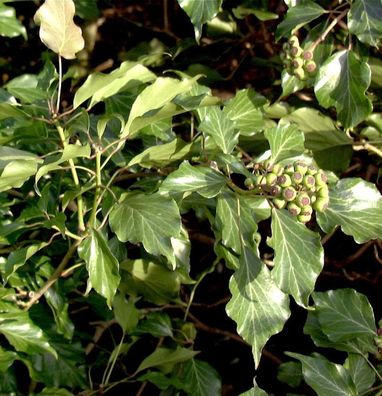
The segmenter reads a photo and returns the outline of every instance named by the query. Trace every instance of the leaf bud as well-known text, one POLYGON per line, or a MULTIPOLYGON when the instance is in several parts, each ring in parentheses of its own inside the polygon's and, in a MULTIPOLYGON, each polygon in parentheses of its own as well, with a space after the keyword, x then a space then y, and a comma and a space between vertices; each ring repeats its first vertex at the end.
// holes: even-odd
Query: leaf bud
POLYGON ((273 199, 273 203, 274 205, 277 209, 281 209, 285 208, 286 204, 286 201, 282 199, 278 198, 274 198, 276 199, 273 199))
POLYGON ((321 212, 325 211, 327 209, 329 202, 329 200, 326 196, 326 198, 317 198, 317 200, 313 203, 313 207, 315 211, 321 212))
POLYGON ((301 208, 299 206, 292 202, 290 202, 287 204, 287 208, 290 214, 293 214, 291 215, 296 216, 300 214, 301 210, 301 208))
POLYGON ((287 201, 289 202, 294 200, 296 198, 297 192, 293 187, 289 186, 290 187, 285 187, 282 192, 283 198, 287 201))
POLYGON ((292 182, 291 181, 291 177, 287 174, 283 174, 277 177, 277 184, 282 187, 286 187, 291 186, 292 182))
POLYGON ((303 64, 304 64, 302 59, 300 58, 296 58, 291 61, 291 66, 296 69, 301 68, 302 68, 303 64))
POLYGON ((315 176, 317 186, 321 186, 326 185, 328 179, 325 173, 321 170, 319 170, 315 176))
POLYGON ((300 214, 297 216, 297 220, 302 223, 306 223, 310 221, 311 219, 311 215, 308 215, 300 214))
POLYGON ((314 176, 310 175, 305 175, 303 179, 303 183, 305 187, 309 188, 309 189, 315 186, 315 180, 314 176))
POLYGON ((296 172, 299 172, 303 175, 305 175, 308 169, 308 167, 305 163, 301 162, 297 162, 294 164, 294 168, 296 172))
POLYGON ((309 61, 304 65, 304 69, 310 74, 312 74, 316 71, 317 67, 316 63, 313 61, 309 61))
POLYGON ((311 203, 309 195, 305 192, 301 192, 298 194, 297 195, 295 199, 295 203, 299 206, 301 207, 305 207, 307 206, 311 203))
POLYGON ((273 173, 268 173, 266 176, 266 181, 268 185, 271 185, 276 184, 277 179, 277 175, 276 174, 272 172, 273 173))
POLYGON ((297 171, 293 173, 291 177, 293 183, 296 184, 301 184, 303 180, 303 174, 297 171))
POLYGON ((298 68, 294 69, 293 74, 294 76, 300 80, 304 80, 306 78, 305 71, 301 66, 300 68, 298 68))
POLYGON ((311 51, 307 50, 305 50, 304 52, 303 50, 302 57, 303 59, 307 61, 311 60, 313 57, 313 53, 311 51))
POLYGON ((316 194, 318 198, 325 198, 329 197, 329 189, 327 185, 322 185, 324 186, 320 186, 317 191, 316 194))

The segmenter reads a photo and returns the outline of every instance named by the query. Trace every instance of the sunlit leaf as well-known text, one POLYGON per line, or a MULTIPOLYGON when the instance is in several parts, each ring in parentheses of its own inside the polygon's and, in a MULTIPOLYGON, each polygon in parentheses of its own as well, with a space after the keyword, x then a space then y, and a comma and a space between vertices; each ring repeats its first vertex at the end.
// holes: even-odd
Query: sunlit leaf
POLYGON ((5 372, 13 363, 17 358, 17 353, 13 352, 15 351, 10 351, 6 350, 1 347, 0 348, 0 372, 5 372))
POLYGON ((316 96, 321 106, 327 108, 333 106, 336 108, 339 121, 347 128, 357 125, 369 115, 372 109, 372 105, 370 100, 365 93, 370 84, 371 76, 370 68, 367 63, 362 61, 357 58, 353 51, 348 50, 344 50, 336 53, 329 58, 320 66, 314 88, 316 96))
POLYGON ((27 40, 27 33, 25 28, 16 17, 16 12, 14 8, 7 6, 0 2, 0 35, 4 37, 16 37, 22 35, 27 40))
POLYGON ((373 370, 369 365, 364 357, 356 354, 349 354, 349 355, 344 364, 344 366, 348 371, 357 389, 357 392, 360 394, 370 389, 375 381, 375 374, 373 370))
POLYGON ((62 0, 58 1, 54 0, 45 0, 45 3, 39 8, 34 17, 34 20, 36 24, 40 25, 40 40, 50 49, 61 56, 67 59, 74 59, 76 53, 83 49, 85 44, 82 35, 81 29, 74 23, 73 19, 75 12, 75 8, 73 0, 62 0))

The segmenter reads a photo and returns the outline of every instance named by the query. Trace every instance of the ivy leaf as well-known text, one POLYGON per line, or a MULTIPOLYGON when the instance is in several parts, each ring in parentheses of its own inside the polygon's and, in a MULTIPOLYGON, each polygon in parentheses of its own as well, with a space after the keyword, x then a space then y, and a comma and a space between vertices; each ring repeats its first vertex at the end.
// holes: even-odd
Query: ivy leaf
POLYGON ((166 313, 162 312, 153 312, 149 313, 145 320, 140 322, 136 330, 134 330, 140 334, 148 333, 155 337, 173 337, 173 330, 172 326, 171 319, 166 313))
POLYGON ((0 6, 0 35, 4 37, 10 37, 12 38, 21 35, 27 40, 27 33, 25 28, 16 17, 16 12, 13 7, 9 7, 1 3, 0 6))
POLYGON ((321 396, 357 396, 358 394, 354 383, 348 371, 342 366, 338 364, 335 364, 322 357, 313 357, 305 356, 300 354, 287 352, 286 354, 298 360, 302 363, 302 369, 304 378, 307 384, 312 387, 317 394, 321 396))
POLYGON ((207 109, 207 111, 203 120, 199 125, 199 129, 207 136, 211 137, 214 142, 217 146, 223 153, 228 154, 232 152, 238 142, 238 138, 239 134, 235 129, 234 124, 222 110, 218 106, 214 106, 207 109))
POLYGON ((328 108, 332 106, 336 107, 338 119, 346 129, 356 125, 365 119, 369 115, 372 110, 372 105, 370 100, 365 93, 370 84, 371 78, 371 72, 368 64, 358 59, 352 50, 344 50, 336 53, 326 60, 321 66, 317 75, 314 88, 316 96, 321 106, 328 108))
POLYGON ((323 331, 332 342, 341 342, 363 336, 372 335, 376 335, 376 329, 373 311, 367 297, 357 292, 353 289, 340 289, 336 290, 330 290, 327 292, 315 292, 313 295, 319 322, 323 331))
POLYGON ((251 209, 247 204, 245 198, 237 196, 233 192, 227 191, 218 195, 216 213, 216 228, 222 232, 222 241, 223 245, 240 254, 243 240, 252 245, 254 241, 254 234, 257 229, 257 224, 254 219, 251 209))
POLYGON ((277 127, 269 129, 265 131, 265 137, 269 142, 271 150, 271 159, 273 163, 277 163, 285 159, 299 155, 301 155, 304 151, 304 137, 303 133, 298 130, 296 125, 278 125, 277 127))
POLYGON ((222 4, 222 0, 210 0, 206 1, 194 0, 178 0, 179 4, 189 17, 191 21, 194 26, 195 34, 195 38, 198 43, 200 39, 202 32, 202 25, 207 22, 213 19, 217 14, 222 4))
POLYGON ((107 243, 101 234, 96 229, 90 229, 90 235, 80 244, 79 256, 85 261, 87 270, 89 274, 89 281, 91 286, 101 295, 106 298, 107 304, 111 309, 113 299, 120 281, 119 268, 119 263, 118 261, 110 250, 107 243))
POLYGON ((191 391, 193 396, 205 396, 220 395, 221 393, 222 384, 219 375, 213 367, 206 362, 193 358, 188 361, 184 366, 184 371, 182 375, 183 383, 187 384, 188 387, 191 391))
POLYGON ((115 206, 110 215, 110 226, 113 231, 121 242, 142 243, 146 251, 151 254, 156 255, 162 254, 167 257, 172 261, 173 253, 171 242, 171 237, 175 237, 179 236, 181 229, 181 221, 178 207, 173 199, 156 194, 148 195, 141 193, 126 194, 121 203, 115 206))
POLYGON ((75 12, 75 8, 73 0, 62 0, 58 1, 54 0, 45 0, 45 3, 39 8, 34 17, 35 24, 40 25, 40 39, 48 48, 66 59, 74 59, 76 53, 83 49, 85 44, 82 35, 81 29, 74 23, 73 19, 75 12))
POLYGON ((145 358, 141 363, 135 372, 137 373, 144 370, 148 368, 156 367, 160 370, 166 373, 170 372, 175 364, 186 361, 193 358, 199 352, 184 348, 178 347, 176 350, 163 347, 159 347, 150 355, 145 358))
POLYGON ((329 207, 323 212, 317 212, 317 219, 320 226, 324 231, 328 233, 332 231, 336 225, 340 225, 342 230, 345 234, 353 236, 354 240, 358 243, 363 243, 369 240, 374 239, 382 238, 382 196, 376 188, 374 184, 365 181, 359 178, 347 178, 339 180, 334 189, 330 191, 329 207))
POLYGON ((6 350, 1 347, 0 348, 0 372, 5 372, 13 363, 17 358, 17 353, 13 352, 15 351, 10 351, 6 350))
POLYGON ((0 333, 4 335, 12 346, 18 351, 32 355, 40 353, 48 352, 56 358, 57 358, 57 354, 48 341, 45 335, 40 328, 33 323, 26 311, 16 311, 14 312, 0 313, 0 333))
POLYGON ((262 262, 255 251, 245 246, 242 250, 239 263, 239 267, 231 278, 229 286, 232 296, 226 307, 226 311, 229 317, 237 323, 237 331, 245 341, 251 345, 255 363, 255 368, 259 365, 262 349, 271 336, 281 331, 286 321, 290 315, 288 297, 275 285, 267 268, 262 262))
POLYGON ((302 374, 302 370, 301 363, 292 361, 286 362, 281 364, 278 369, 277 375, 277 379, 281 382, 285 383, 294 388, 299 387, 303 379, 302 374))
POLYGON ((378 0, 355 0, 351 5, 348 15, 348 26, 350 33, 356 35, 359 40, 364 43, 378 48, 382 34, 382 11, 381 2, 378 0))
POLYGON ((262 106, 266 104, 267 100, 261 95, 257 93, 252 89, 244 89, 237 92, 234 98, 230 100, 223 110, 223 111, 234 124, 235 128, 239 130, 242 133, 248 133, 259 132, 264 126, 264 119, 262 110, 262 106))
POLYGON ((139 319, 139 310, 135 307, 135 303, 134 298, 129 298, 127 301, 122 293, 117 293, 114 298, 113 303, 113 311, 116 319, 118 323, 121 327, 124 333, 129 333, 134 330, 138 323, 139 319))
POLYGON ((348 371, 357 389, 358 394, 361 394, 371 388, 375 381, 375 373, 368 364, 364 357, 357 354, 351 353, 345 361, 344 366, 348 371))
POLYGON ((63 388, 60 388, 53 387, 49 388, 45 388, 39 393, 35 395, 37 396, 73 396, 73 394, 67 390, 63 388))
POLYGON ((302 306, 307 307, 310 294, 313 292, 316 280, 323 267, 324 261, 324 253, 319 234, 310 230, 304 225, 300 223, 285 210, 280 210, 274 209, 272 212, 272 246, 275 252, 274 265, 272 272, 272 277, 279 288, 284 292, 292 295, 297 303, 302 306))
POLYGON ((277 26, 276 33, 276 40, 278 40, 282 37, 287 35, 293 30, 297 30, 301 27, 319 17, 325 13, 325 9, 312 1, 307 0, 302 3, 288 9, 285 19, 277 26))
POLYGON ((98 103, 116 94, 121 91, 134 88, 140 85, 151 81, 155 79, 155 74, 142 65, 136 64, 132 62, 123 62, 120 67, 108 74, 97 72, 90 75, 83 84, 76 92, 74 97, 73 104, 74 109, 75 109, 88 99, 92 98, 88 106, 89 109, 98 103))
POLYGON ((178 169, 170 174, 164 181, 159 189, 160 193, 192 192, 196 192, 206 198, 212 198, 219 194, 226 184, 226 180, 223 175, 208 167, 202 166, 191 166, 187 160, 180 165, 178 169))

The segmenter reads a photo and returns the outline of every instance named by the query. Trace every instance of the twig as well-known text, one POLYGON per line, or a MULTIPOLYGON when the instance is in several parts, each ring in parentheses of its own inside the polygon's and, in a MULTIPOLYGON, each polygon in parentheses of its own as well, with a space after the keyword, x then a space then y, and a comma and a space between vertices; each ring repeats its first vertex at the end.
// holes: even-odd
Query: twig
POLYGON ((76 251, 81 241, 75 241, 71 246, 56 269, 52 275, 44 285, 33 295, 29 301, 25 306, 25 310, 29 310, 45 293, 60 277, 65 267, 76 251))
POLYGON ((105 331, 114 324, 117 323, 115 319, 112 319, 112 320, 104 322, 97 322, 98 325, 97 325, 94 336, 93 337, 91 342, 86 346, 85 351, 85 355, 89 355, 95 347, 105 331))

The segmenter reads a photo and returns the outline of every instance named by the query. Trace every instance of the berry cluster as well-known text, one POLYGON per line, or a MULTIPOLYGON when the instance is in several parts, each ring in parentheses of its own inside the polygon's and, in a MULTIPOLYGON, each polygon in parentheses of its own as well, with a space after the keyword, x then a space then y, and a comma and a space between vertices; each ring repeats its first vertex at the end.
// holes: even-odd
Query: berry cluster
POLYGON ((298 37, 294 35, 289 39, 289 41, 283 44, 283 52, 279 55, 282 61, 285 68, 289 74, 294 76, 301 80, 306 80, 309 75, 313 75, 317 68, 316 64, 313 59, 313 53, 308 50, 304 51, 300 46, 298 37))
POLYGON ((276 208, 281 209, 285 208, 302 223, 308 222, 311 218, 314 210, 322 212, 327 208, 329 201, 329 192, 327 182, 327 177, 323 170, 319 169, 313 165, 309 165, 299 161, 282 166, 279 164, 272 164, 266 161, 264 163, 255 165, 256 173, 251 177, 246 179, 245 184, 248 189, 254 189, 270 198, 276 208))

